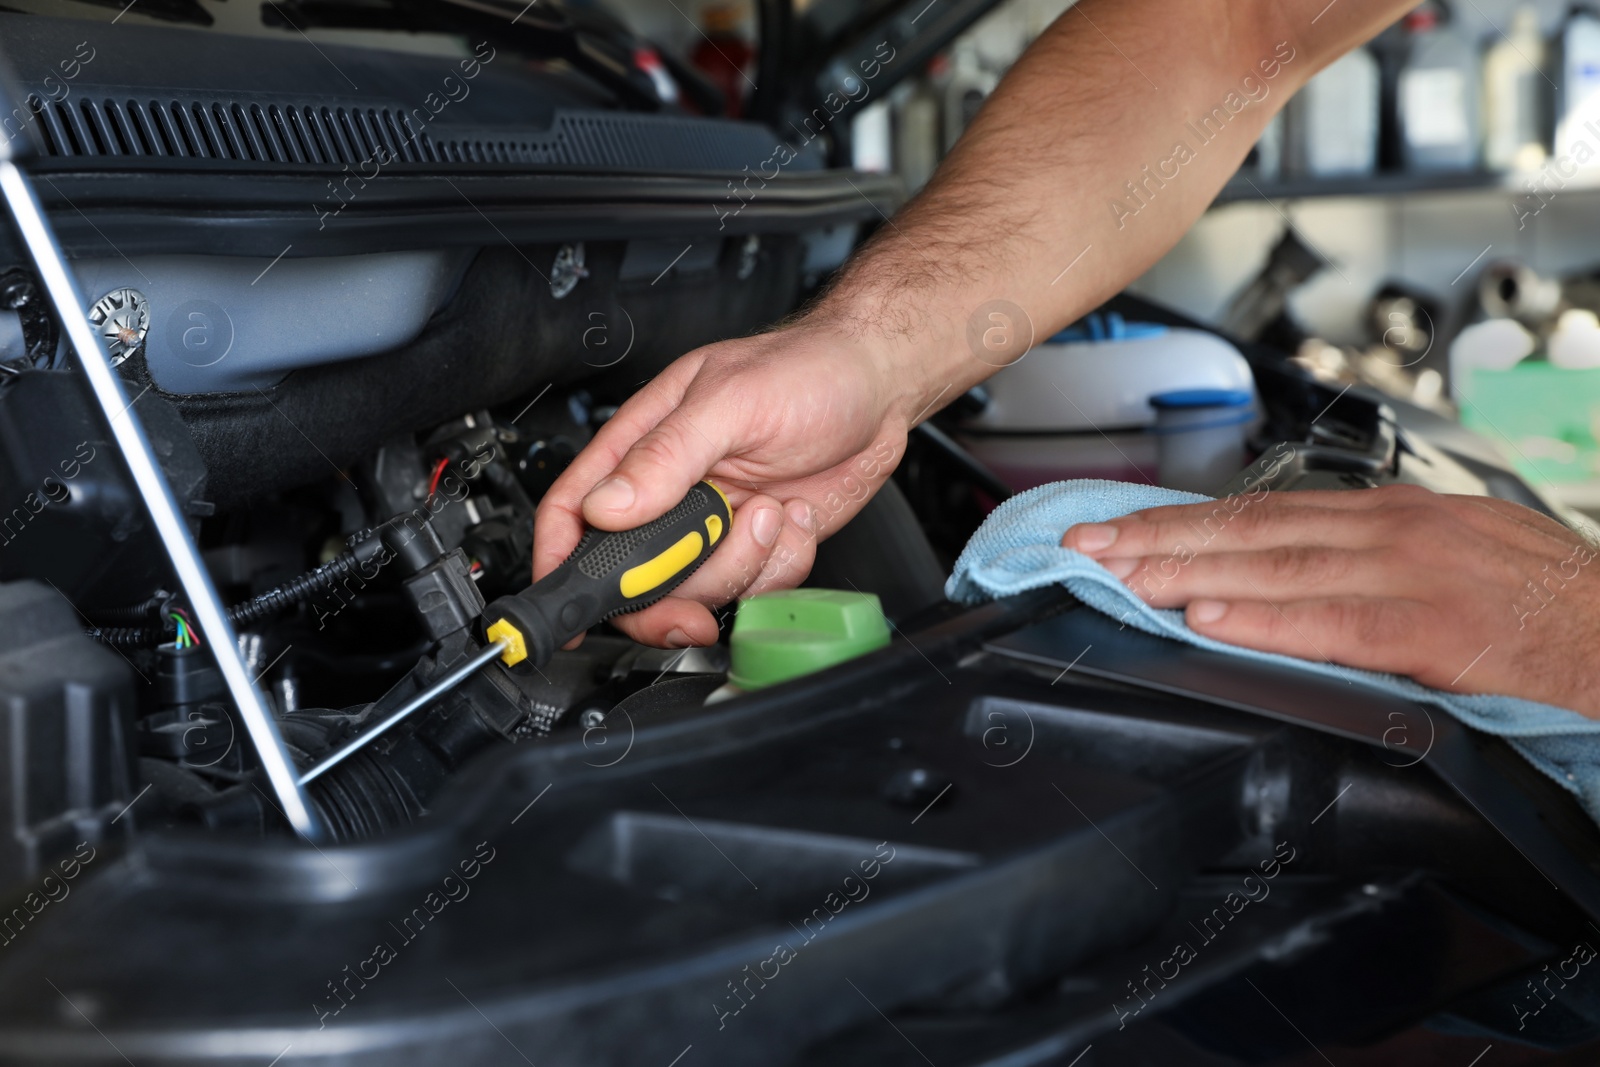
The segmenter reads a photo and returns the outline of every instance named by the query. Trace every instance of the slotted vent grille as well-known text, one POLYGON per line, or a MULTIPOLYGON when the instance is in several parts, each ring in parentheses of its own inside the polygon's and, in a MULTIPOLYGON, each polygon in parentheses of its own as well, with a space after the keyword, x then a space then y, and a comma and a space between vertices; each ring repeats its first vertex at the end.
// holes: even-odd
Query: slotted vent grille
POLYGON ((317 106, 288 107, 273 103, 96 99, 82 96, 56 103, 34 94, 27 99, 48 155, 66 157, 168 157, 240 162, 294 164, 356 164, 388 153, 392 159, 416 162, 427 161, 427 140, 416 135, 406 114, 392 109, 317 106))
POLYGON ((378 161, 420 164, 508 164, 700 171, 741 169, 769 158, 775 145, 758 128, 704 120, 658 116, 558 113, 551 129, 536 132, 460 129, 439 137, 419 131, 409 115, 400 108, 254 101, 121 99, 80 94, 59 102, 34 92, 27 98, 43 150, 50 156, 70 158, 137 157, 207 160, 221 163, 354 166, 378 161))

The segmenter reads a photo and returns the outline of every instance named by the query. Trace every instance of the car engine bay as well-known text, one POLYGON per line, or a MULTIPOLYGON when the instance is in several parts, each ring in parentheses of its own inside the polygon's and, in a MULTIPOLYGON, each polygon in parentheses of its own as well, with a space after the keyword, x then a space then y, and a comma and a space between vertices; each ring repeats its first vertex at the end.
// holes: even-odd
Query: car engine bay
MULTIPOLYGON (((630 395, 684 351, 768 327, 804 304, 903 193, 816 151, 756 189, 735 179, 773 151, 765 127, 644 108, 636 78, 519 63, 502 38, 448 59, 334 49, 332 61, 282 41, 196 46, 193 31, 0 14, 39 144, 30 168, 107 351, 238 636, 239 657, 262 695, 325 838, 298 843, 126 465, 16 234, 0 237, 0 694, 0 1063, 270 1063, 875 1064, 1079 1064, 1299 1063, 1307 1044, 1373 1045, 1428 1028, 1453 1052, 1508 1038, 1554 1054, 1600 1039, 1600 999, 1574 993, 1530 1017, 1524 988, 1600 919, 1600 833, 1573 799, 1499 742, 1410 704, 1121 629, 1056 588, 963 609, 943 598, 950 561, 1007 489, 955 439, 987 402, 977 391, 912 436, 895 476, 852 525, 822 545, 809 585, 876 595, 894 639, 876 651, 771 688, 708 701, 729 683, 729 604, 717 646, 650 649, 603 625, 535 670, 488 665, 418 709, 416 698, 484 652, 484 605, 530 585, 534 511, 554 480, 630 395), (453 77, 474 87, 409 138, 414 87, 453 77), (64 55, 82 65, 65 104, 46 81, 64 55), (362 159, 384 158, 382 181, 360 177, 362 159), (350 98, 350 77, 384 100, 350 98)), ((1268 346, 1238 343, 1263 414, 1236 482, 1281 491, 1407 483, 1546 506, 1482 441, 1421 408, 1320 383, 1268 346)), ((1171 328, 1217 333, 1126 293, 1101 311, 1171 328)))

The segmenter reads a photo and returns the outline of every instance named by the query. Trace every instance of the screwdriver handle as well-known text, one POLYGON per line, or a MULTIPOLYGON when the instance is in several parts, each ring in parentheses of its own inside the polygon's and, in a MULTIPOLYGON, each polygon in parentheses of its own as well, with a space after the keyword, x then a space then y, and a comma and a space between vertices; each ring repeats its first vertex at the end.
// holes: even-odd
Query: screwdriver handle
POLYGON ((508 641, 501 660, 509 667, 525 662, 541 668, 557 648, 602 620, 618 614, 640 610, 667 595, 705 560, 731 527, 732 509, 724 493, 711 483, 703 480, 691 488, 683 500, 660 518, 631 530, 616 532, 589 530, 569 557, 554 571, 518 594, 501 597, 488 606, 484 615, 486 639, 508 641))

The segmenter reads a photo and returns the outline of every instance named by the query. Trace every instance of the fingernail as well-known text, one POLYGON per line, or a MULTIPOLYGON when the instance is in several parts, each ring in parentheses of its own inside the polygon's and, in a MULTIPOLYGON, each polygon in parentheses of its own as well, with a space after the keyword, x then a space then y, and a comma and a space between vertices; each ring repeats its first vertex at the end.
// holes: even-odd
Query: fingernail
POLYGON ((585 504, 601 510, 623 511, 632 505, 636 496, 634 488, 626 479, 619 477, 610 477, 599 482, 586 497, 585 504))
POLYGON ((756 541, 763 547, 769 547, 774 544, 782 527, 782 517, 777 509, 766 507, 758 508, 752 520, 752 533, 756 541))
POLYGON ((1071 546, 1082 552, 1089 553, 1099 551, 1109 547, 1116 541, 1119 532, 1117 526, 1106 524, 1083 524, 1074 527, 1071 532, 1071 546))
POLYGON ((693 646, 695 642, 680 628, 673 628, 665 638, 666 647, 676 649, 681 649, 693 646))
POLYGON ((1191 603, 1189 607, 1189 613, 1192 620, 1197 623, 1204 624, 1214 623, 1222 618, 1228 610, 1229 605, 1225 602, 1214 600, 1198 600, 1191 603))
POLYGON ((1128 578, 1137 568, 1139 562, 1137 558, 1120 558, 1102 561, 1102 566, 1119 580, 1128 578))
POLYGON ((813 512, 809 504, 801 500, 790 501, 785 510, 789 521, 809 534, 813 528, 813 512))

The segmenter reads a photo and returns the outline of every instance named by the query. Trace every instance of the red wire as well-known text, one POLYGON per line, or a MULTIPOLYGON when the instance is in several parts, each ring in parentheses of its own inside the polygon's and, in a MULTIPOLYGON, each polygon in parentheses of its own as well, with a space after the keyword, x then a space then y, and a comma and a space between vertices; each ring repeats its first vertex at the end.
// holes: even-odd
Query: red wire
POLYGON ((184 619, 192 640, 197 647, 202 645, 196 628, 184 609, 180 608, 174 608, 173 610, 184 619))
POLYGON ((431 479, 428 490, 428 497, 434 495, 437 489, 443 475, 449 464, 449 457, 444 457, 437 462, 433 470, 431 479))

